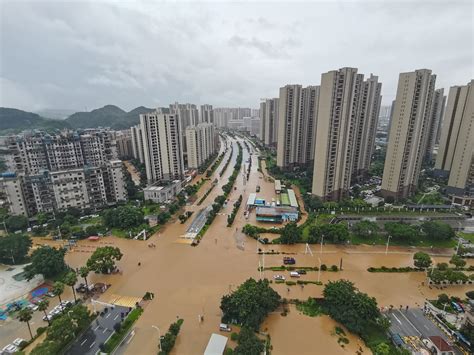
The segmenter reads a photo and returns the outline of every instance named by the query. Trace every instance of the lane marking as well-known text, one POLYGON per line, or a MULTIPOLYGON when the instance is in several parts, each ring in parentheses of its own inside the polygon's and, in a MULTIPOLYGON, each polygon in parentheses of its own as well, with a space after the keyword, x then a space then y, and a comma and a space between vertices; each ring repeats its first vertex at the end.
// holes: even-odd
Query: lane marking
POLYGON ((135 335, 135 331, 132 331, 131 334, 130 338, 128 339, 127 344, 129 344, 135 335))
POLYGON ((399 323, 399 324, 403 324, 402 323, 394 313, 393 316, 399 323))
POLYGON ((90 349, 91 348, 95 345, 95 341, 90 345, 90 349))
POLYGON ((96 328, 94 328, 94 332, 95 331, 101 326, 99 325, 98 324, 96 328))
POLYGON ((105 318, 109 318, 110 317, 110 313, 109 312, 105 318))
POLYGON ((82 346, 86 343, 88 339, 87 338, 79 345, 82 346))
POLYGON ((114 319, 115 321, 119 316, 119 314, 117 314, 114 319))
POLYGON ((408 322, 420 336, 422 334, 414 325, 402 312, 398 310, 398 311, 408 322))
POLYGON ((106 328, 104 328, 103 333, 104 333, 109 329, 106 328))

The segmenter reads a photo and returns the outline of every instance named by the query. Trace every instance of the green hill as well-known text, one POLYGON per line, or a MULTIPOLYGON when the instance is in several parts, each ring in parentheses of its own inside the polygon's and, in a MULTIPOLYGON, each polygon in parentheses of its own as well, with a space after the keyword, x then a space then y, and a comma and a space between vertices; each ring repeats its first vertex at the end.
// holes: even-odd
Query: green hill
POLYGON ((108 105, 101 108, 93 110, 89 112, 78 112, 68 117, 65 121, 74 128, 92 128, 101 126, 102 127, 110 127, 114 129, 121 129, 128 128, 139 123, 139 115, 145 113, 153 111, 153 109, 147 108, 142 106, 138 107, 131 111, 127 112, 114 105, 108 105))
POLYGON ((59 129, 69 127, 69 124, 62 121, 55 120, 44 118, 37 114, 29 112, 11 108, 0 107, 0 130, 4 133, 15 133, 27 129, 59 129))

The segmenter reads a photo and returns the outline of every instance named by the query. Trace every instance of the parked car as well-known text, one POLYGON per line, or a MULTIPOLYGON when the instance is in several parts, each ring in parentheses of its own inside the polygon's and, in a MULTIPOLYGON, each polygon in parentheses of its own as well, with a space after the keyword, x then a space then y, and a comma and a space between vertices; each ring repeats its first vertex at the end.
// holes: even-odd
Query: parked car
POLYGON ((284 281, 285 279, 286 278, 282 275, 276 274, 278 275, 274 275, 273 277, 275 280, 279 280, 284 281))
POLYGON ((231 328, 229 325, 222 323, 221 323, 219 327, 220 331, 231 332, 232 329, 231 328))
POLYGON ((19 349, 18 347, 12 344, 8 344, 2 349, 0 353, 3 354, 13 354, 20 350, 19 349))
POLYGON ((283 259, 283 263, 286 265, 293 265, 297 262, 296 261, 294 258, 290 257, 284 257, 283 259))
POLYGON ((16 338, 12 343, 14 345, 19 347, 23 341, 24 343, 25 341, 25 339, 20 338, 16 338))
POLYGON ((307 273, 306 270, 297 270, 297 272, 301 275, 305 275, 307 273))
POLYGON ((300 276, 300 275, 299 273, 295 271, 291 271, 290 273, 290 277, 297 278, 301 277, 300 276))
POLYGON ((85 284, 84 283, 80 283, 75 289, 77 292, 81 293, 85 293, 87 290, 87 288, 85 284))
POLYGON ((56 297, 56 294, 50 291, 51 292, 46 293, 46 296, 51 297, 51 298, 56 297))

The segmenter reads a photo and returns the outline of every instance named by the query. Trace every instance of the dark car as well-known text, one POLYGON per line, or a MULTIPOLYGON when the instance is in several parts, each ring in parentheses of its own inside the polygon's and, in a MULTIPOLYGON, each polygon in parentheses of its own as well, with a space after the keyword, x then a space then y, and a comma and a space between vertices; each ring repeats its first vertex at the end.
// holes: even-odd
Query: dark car
POLYGON ((283 259, 283 263, 286 265, 293 265, 297 262, 296 261, 294 258, 290 257, 284 257, 283 259))
POLYGON ((85 284, 81 283, 76 287, 76 291, 80 293, 85 293, 87 290, 87 288, 85 284))
POLYGON ((305 275, 306 274, 306 270, 297 270, 297 272, 301 275, 305 275))

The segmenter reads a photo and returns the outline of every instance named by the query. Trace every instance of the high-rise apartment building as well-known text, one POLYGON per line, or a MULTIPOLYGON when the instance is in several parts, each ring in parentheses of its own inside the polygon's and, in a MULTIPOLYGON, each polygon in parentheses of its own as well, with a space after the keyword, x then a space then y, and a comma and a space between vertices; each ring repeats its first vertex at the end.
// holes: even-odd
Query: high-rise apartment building
POLYGON ((299 165, 304 165, 310 163, 314 158, 314 142, 318 114, 319 86, 309 86, 304 88, 300 85, 287 85, 280 90, 278 113, 277 156, 277 166, 284 169, 299 165))
POLYGON ((189 126, 196 126, 199 122, 199 113, 198 109, 196 105, 187 103, 188 104, 180 104, 176 102, 176 103, 170 105, 170 113, 177 115, 180 121, 180 126, 181 132, 184 136, 185 129, 189 126))
POLYGON ((213 106, 208 104, 206 104, 200 106, 200 122, 203 123, 209 123, 214 124, 214 117, 213 110, 213 106))
POLYGON ((0 179, 0 187, 8 202, 8 207, 11 214, 33 216, 40 212, 63 211, 69 208, 90 209, 98 209, 127 199, 121 160, 117 160, 116 142, 114 138, 114 132, 103 130, 86 130, 76 132, 66 131, 55 134, 46 134, 41 132, 9 137, 8 146, 13 158, 15 173, 9 174, 0 179))
POLYGON ((215 130, 213 124, 207 123, 202 123, 195 126, 191 126, 186 129, 186 136, 185 134, 187 148, 188 168, 197 169, 210 157, 214 154, 216 147, 215 130))
POLYGON ((446 96, 444 96, 444 89, 436 89, 433 96, 433 101, 431 111, 431 116, 429 129, 428 134, 427 145, 425 155, 425 161, 429 162, 433 161, 433 153, 435 145, 438 142, 439 132, 444 113, 445 104, 446 100, 446 96))
POLYGON ((422 161, 425 155, 431 118, 431 113, 436 77, 430 70, 423 69, 412 72, 400 73, 396 97, 393 112, 382 182, 382 195, 391 196, 396 199, 405 198, 413 194, 416 190, 421 169, 422 161))
POLYGON ((147 179, 149 183, 153 183, 165 180, 170 180, 181 179, 184 174, 184 167, 182 138, 180 126, 180 121, 177 114, 162 113, 164 111, 157 110, 154 112, 140 115, 140 125, 143 137, 144 155, 144 160, 146 169, 147 179))
POLYGON ((378 77, 371 74, 367 80, 363 81, 359 95, 359 106, 357 110, 357 121, 355 130, 354 145, 353 171, 352 172, 353 180, 363 181, 367 176, 371 160, 375 147, 375 141, 381 102, 381 90, 382 84, 378 82, 378 77))
MULTIPOLYGON (((440 143, 435 165, 435 173, 439 175, 449 176, 447 190, 448 193, 458 197, 466 196, 469 197, 474 197, 474 79, 465 86, 455 86, 450 88, 442 128, 440 143)), ((474 201, 471 200, 470 204, 474 204, 474 201)))
POLYGON ((116 131, 114 137, 115 135, 115 139, 117 148, 117 154, 120 159, 129 159, 134 156, 133 153, 132 143, 131 130, 122 130, 120 131, 116 131))
POLYGON ((111 131, 103 130, 94 130, 90 129, 76 132, 70 131, 65 131, 55 134, 46 134, 42 132, 8 137, 6 144, 12 153, 14 163, 13 167, 15 171, 30 175, 41 174, 44 170, 53 171, 60 171, 69 169, 80 168, 84 166, 100 166, 105 164, 111 160, 117 160, 117 154, 116 144, 111 131))
POLYGON ((132 150, 132 154, 134 158, 140 161, 140 163, 144 164, 145 160, 144 159, 144 152, 143 133, 141 129, 141 125, 139 124, 135 126, 132 126, 131 128, 132 150))
POLYGON ((277 97, 272 99, 266 99, 261 102, 259 111, 260 117, 260 136, 262 141, 265 146, 271 146, 276 147, 277 143, 278 127, 278 118, 279 100, 277 97))
POLYGON ((364 82, 364 74, 358 74, 356 68, 344 68, 322 74, 319 98, 315 148, 312 193, 324 200, 338 200, 347 196, 351 185, 351 180, 367 170, 374 147, 375 133, 380 108, 381 96, 381 85, 378 81, 378 77, 372 75, 364 82))

